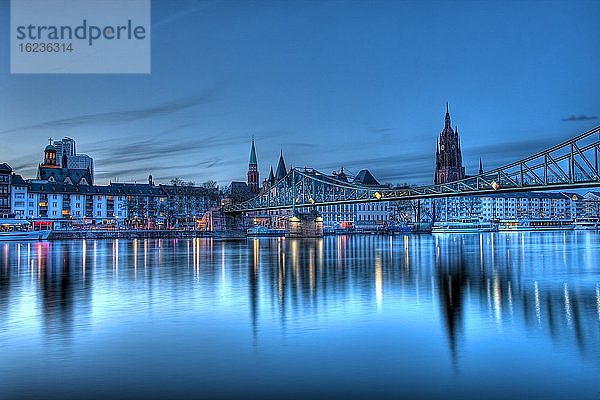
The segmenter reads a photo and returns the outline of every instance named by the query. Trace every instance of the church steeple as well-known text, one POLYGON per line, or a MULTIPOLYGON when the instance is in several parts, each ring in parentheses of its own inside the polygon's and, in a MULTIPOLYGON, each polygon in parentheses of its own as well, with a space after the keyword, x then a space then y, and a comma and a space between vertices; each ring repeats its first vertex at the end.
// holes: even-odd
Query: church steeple
POLYGON ((478 174, 481 175, 484 173, 483 169, 482 160, 480 157, 479 162, 479 170, 478 174))
POLYGON ((250 154, 249 165, 253 165, 251 164, 257 165, 257 159, 256 155, 255 146, 254 137, 252 137, 252 143, 251 150, 250 154))
POLYGON ((287 175, 287 171, 285 163, 283 156, 282 150, 281 149, 278 165, 276 170, 275 179, 278 181, 282 179, 287 175))
POLYGON ((61 159, 61 167, 63 168, 67 168, 68 166, 68 160, 66 152, 66 149, 63 148, 63 151, 61 159))
POLYGON ((449 107, 448 102, 446 102, 446 106, 445 123, 445 128, 447 129, 451 129, 451 121, 449 111, 449 107))
POLYGON ((249 163, 248 171, 247 176, 247 183, 248 187, 253 194, 257 194, 259 191, 259 176, 257 160, 254 139, 252 136, 252 142, 249 163))
POLYGON ((275 183, 275 179, 272 165, 271 164, 268 180, 269 184, 273 185, 275 183))

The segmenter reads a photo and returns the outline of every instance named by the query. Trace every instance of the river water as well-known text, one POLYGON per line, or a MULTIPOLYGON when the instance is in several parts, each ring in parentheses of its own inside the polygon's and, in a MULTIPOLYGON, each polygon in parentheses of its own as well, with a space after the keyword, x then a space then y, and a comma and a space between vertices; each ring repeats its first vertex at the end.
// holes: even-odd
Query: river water
POLYGON ((260 238, 237 241, 220 241, 211 239, 83 240, 76 241, 0 243, 0 398, 499 398, 559 398, 600 399, 600 232, 541 232, 395 236, 374 235, 334 236, 317 239, 260 238))

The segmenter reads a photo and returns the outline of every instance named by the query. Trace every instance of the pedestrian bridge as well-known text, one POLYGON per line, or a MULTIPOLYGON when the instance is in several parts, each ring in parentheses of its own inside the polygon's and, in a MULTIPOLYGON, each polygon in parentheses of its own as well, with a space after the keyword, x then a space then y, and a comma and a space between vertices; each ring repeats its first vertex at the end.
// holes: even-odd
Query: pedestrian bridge
POLYGON ((232 204, 224 208, 225 212, 232 213, 265 210, 283 209, 316 205, 334 205, 339 204, 436 198, 526 191, 565 190, 600 186, 600 176, 598 166, 598 159, 600 147, 600 126, 599 126, 550 148, 523 159, 481 174, 445 184, 395 188, 383 186, 366 186, 343 181, 311 168, 292 168, 288 174, 269 189, 246 201, 232 204))

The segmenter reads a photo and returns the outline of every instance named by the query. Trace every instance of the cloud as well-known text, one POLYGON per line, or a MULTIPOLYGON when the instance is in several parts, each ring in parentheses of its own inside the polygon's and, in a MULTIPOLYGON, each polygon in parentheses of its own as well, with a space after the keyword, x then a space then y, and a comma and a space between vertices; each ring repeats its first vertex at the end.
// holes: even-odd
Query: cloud
POLYGON ((179 11, 151 25, 154 30, 155 29, 165 25, 171 24, 181 19, 183 19, 198 12, 203 11, 207 8, 212 6, 219 2, 211 2, 206 0, 201 2, 195 1, 190 1, 178 2, 176 6, 172 8, 180 10, 179 11))
POLYGON ((572 115, 566 118, 561 119, 562 121, 566 121, 570 122, 575 121, 582 121, 595 120, 599 118, 596 116, 589 116, 584 114, 580 114, 578 115, 572 115))
POLYGON ((214 135, 205 137, 199 136, 191 139, 178 141, 157 140, 156 137, 123 143, 118 146, 107 146, 99 142, 92 145, 90 148, 97 156, 96 165, 110 165, 114 168, 115 165, 121 165, 133 162, 141 162, 148 161, 157 165, 167 165, 174 155, 177 159, 184 158, 194 159, 209 154, 214 155, 213 149, 218 149, 223 150, 223 148, 240 143, 240 139, 234 136, 220 135, 214 135))
POLYGON ((285 146, 287 148, 301 149, 301 151, 304 151, 314 149, 318 149, 319 145, 315 143, 314 143, 313 143, 293 142, 295 143, 286 143, 285 146))
POLYGON ((150 162, 147 164, 133 164, 129 167, 125 166, 117 171, 113 170, 113 169, 105 171, 97 171, 95 174, 95 178, 106 179, 116 177, 125 177, 133 175, 146 174, 150 174, 154 173, 174 170, 179 171, 186 171, 188 172, 193 169, 202 167, 206 169, 222 164, 222 158, 218 157, 214 157, 201 161, 193 162, 181 164, 163 165, 158 166, 154 163, 150 162))
POLYGON ((550 143, 545 138, 522 138, 518 140, 496 143, 487 143, 474 146, 467 146, 463 147, 463 158, 466 154, 483 158, 491 156, 503 159, 505 164, 510 163, 526 156, 529 156, 548 148, 555 144, 554 142, 550 143))
POLYGON ((393 128, 372 128, 372 131, 376 133, 381 133, 388 132, 393 130, 393 128))
POLYGON ((213 101, 215 97, 216 87, 200 95, 171 101, 166 103, 149 107, 119 111, 85 114, 61 119, 57 119, 0 131, 0 134, 12 133, 24 130, 55 128, 69 128, 78 127, 84 125, 121 123, 137 121, 167 115, 213 101))

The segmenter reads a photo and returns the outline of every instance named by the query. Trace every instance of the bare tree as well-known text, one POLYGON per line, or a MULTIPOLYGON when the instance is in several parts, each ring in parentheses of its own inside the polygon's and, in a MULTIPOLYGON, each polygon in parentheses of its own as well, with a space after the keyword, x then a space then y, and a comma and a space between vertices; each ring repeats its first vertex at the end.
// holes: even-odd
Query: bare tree
POLYGON ((201 188, 202 187, 206 189, 215 189, 218 187, 216 181, 212 180, 207 180, 201 184, 201 188))
POLYGON ((193 181, 186 181, 179 177, 175 178, 170 180, 171 185, 176 186, 186 186, 190 187, 195 186, 195 182, 193 181))

